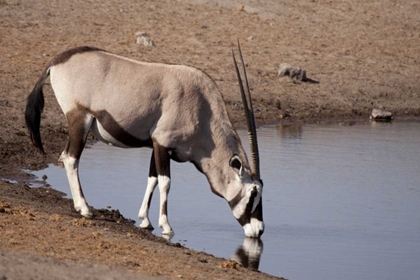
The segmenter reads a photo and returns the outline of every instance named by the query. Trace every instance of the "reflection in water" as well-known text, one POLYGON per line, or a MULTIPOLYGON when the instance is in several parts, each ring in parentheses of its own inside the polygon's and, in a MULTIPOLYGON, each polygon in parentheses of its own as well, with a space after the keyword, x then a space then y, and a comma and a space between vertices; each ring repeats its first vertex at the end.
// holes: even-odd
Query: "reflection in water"
POLYGON ((301 124, 294 124, 292 125, 277 125, 276 127, 277 135, 284 139, 302 139, 303 127, 301 124))
POLYGON ((263 251, 263 241, 259 238, 248 238, 248 237, 244 239, 243 245, 239 246, 234 255, 232 255, 231 259, 239 263, 243 266, 258 270, 260 262, 261 255, 263 251))
POLYGON ((162 233, 161 236, 161 237, 167 240, 167 241, 171 241, 174 236, 174 233, 172 232, 170 233, 164 233, 166 234, 162 233))

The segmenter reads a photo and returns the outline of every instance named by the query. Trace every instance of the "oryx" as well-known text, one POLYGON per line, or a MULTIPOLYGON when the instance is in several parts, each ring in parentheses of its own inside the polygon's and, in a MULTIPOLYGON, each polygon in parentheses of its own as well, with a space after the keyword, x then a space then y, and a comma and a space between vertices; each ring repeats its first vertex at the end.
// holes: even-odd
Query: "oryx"
POLYGON ((33 90, 28 96, 25 117, 32 143, 44 153, 40 135, 40 120, 44 105, 43 85, 48 76, 58 102, 67 119, 69 140, 59 159, 64 165, 67 175, 75 207, 84 217, 90 218, 92 213, 87 204, 80 184, 78 172, 79 160, 85 145, 88 132, 92 132, 99 140, 111 145, 124 148, 152 147, 149 176, 144 198, 139 213, 142 228, 153 228, 147 216, 154 187, 159 186, 160 198, 159 227, 163 228, 163 234, 173 234, 167 215, 167 199, 170 187, 170 159, 180 162, 192 162, 198 170, 206 175, 213 192, 227 200, 235 217, 243 227, 247 237, 260 237, 264 230, 262 207, 262 182, 260 178, 257 139, 251 99, 242 56, 238 45, 244 73, 246 96, 233 50, 232 53, 247 118, 253 164, 251 169, 240 140, 229 119, 223 98, 215 83, 205 72, 189 66, 142 62, 123 57, 103 50, 91 47, 78 47, 63 52, 50 61, 38 80, 33 90))

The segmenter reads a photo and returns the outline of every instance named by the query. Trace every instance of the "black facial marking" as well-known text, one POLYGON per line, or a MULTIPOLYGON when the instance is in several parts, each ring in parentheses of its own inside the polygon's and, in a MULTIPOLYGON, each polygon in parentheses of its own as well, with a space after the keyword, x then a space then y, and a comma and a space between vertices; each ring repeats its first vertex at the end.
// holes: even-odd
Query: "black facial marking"
POLYGON ((238 205, 238 203, 241 201, 242 197, 242 192, 239 192, 232 200, 228 201, 228 203, 232 210, 233 209, 238 205))
POLYGON ((244 213, 237 219, 239 223, 243 226, 248 223, 249 223, 252 216, 251 212, 253 207, 254 201, 258 193, 256 190, 252 192, 249 200, 246 206, 244 213))
POLYGON ((256 219, 262 222, 263 220, 263 205, 262 198, 261 198, 259 203, 254 211, 251 216, 251 217, 256 219))

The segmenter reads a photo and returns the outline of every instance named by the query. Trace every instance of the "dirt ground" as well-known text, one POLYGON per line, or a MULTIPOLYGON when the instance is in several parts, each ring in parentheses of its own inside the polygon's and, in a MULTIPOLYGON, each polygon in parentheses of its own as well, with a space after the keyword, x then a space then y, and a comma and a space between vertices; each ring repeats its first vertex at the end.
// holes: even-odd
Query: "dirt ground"
POLYGON ((373 108, 384 108, 393 112, 396 118, 418 118, 420 113, 420 3, 416 0, 324 0, 268 0, 264 1, 250 0, 187 0, 183 1, 155 0, 120 0, 48 1, 0 0, 0 195, 0 279, 26 279, 31 275, 40 275, 34 279, 63 278, 75 267, 94 276, 98 265, 111 280, 113 273, 131 272, 167 278, 197 278, 238 279, 270 278, 270 276, 235 265, 235 263, 169 243, 137 228, 115 211, 95 210, 96 219, 84 220, 72 209, 72 202, 50 188, 30 188, 27 183, 32 178, 20 170, 44 168, 50 162, 56 163, 59 154, 64 147, 67 135, 66 123, 49 86, 45 86, 46 107, 44 111, 41 130, 47 156, 40 156, 31 145, 24 123, 24 110, 26 98, 46 64, 57 54, 71 47, 89 45, 139 60, 191 65, 204 70, 215 80, 224 96, 232 122, 239 128, 245 124, 230 53, 238 38, 241 42, 251 87, 258 125, 277 123, 358 120, 367 119, 373 108), (318 83, 301 82, 277 76, 280 63, 287 63, 305 69, 308 77, 318 83), (153 48, 135 43, 137 31, 147 32, 154 43, 153 48), (54 274, 41 274, 46 270, 54 274))

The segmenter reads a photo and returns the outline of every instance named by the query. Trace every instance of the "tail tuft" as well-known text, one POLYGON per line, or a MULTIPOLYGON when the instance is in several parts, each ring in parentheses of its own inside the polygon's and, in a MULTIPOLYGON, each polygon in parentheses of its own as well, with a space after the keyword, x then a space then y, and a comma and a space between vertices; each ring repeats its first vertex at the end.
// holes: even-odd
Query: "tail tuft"
POLYGON ((43 85, 49 74, 49 68, 46 68, 37 82, 34 88, 27 98, 27 103, 25 113, 25 117, 26 123, 31 139, 32 143, 42 152, 40 153, 46 154, 43 148, 40 132, 41 115, 44 107, 43 85))

